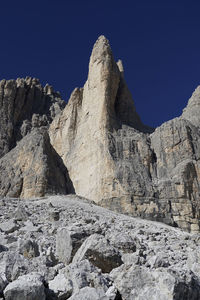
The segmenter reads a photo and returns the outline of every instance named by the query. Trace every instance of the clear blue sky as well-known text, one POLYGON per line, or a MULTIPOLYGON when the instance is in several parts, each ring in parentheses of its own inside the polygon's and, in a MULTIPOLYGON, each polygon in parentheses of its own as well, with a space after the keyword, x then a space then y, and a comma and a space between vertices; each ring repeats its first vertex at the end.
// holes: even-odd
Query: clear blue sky
POLYGON ((53 85, 55 89, 60 91, 66 101, 75 87, 83 85, 87 77, 89 57, 94 43, 100 34, 104 34, 109 40, 116 60, 120 57, 124 64, 126 80, 134 98, 136 109, 145 123, 152 126, 156 126, 180 114, 192 92, 200 83, 200 1, 156 0, 97 0, 36 0, 32 1, 24 0, 8 0, 1 1, 0 12, 0 79, 8 79, 20 77, 31 76, 39 78, 43 84, 47 82, 53 85))

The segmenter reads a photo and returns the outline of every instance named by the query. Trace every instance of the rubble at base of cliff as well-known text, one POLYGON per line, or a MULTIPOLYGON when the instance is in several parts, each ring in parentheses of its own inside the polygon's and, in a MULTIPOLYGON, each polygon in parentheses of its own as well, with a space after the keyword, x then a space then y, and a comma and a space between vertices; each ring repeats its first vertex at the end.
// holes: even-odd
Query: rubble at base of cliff
POLYGON ((125 300, 134 299, 171 300, 169 299, 196 300, 200 298, 200 235, 187 233, 180 229, 171 227, 161 223, 144 220, 116 213, 98 206, 93 202, 74 195, 54 196, 25 200, 14 198, 0 198, 0 296, 6 300, 15 300, 24 299, 28 300, 83 299, 125 300))

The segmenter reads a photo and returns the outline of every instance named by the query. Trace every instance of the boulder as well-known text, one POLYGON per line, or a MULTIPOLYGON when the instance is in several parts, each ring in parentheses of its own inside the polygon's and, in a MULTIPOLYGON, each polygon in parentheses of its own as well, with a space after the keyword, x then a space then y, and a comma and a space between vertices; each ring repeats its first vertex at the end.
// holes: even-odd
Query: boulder
POLYGON ((79 262, 73 263, 72 263, 60 272, 64 273, 66 279, 70 281, 72 285, 73 289, 73 294, 77 292, 81 289, 85 287, 93 287, 96 289, 103 289, 104 292, 107 292, 108 288, 112 285, 112 283, 108 275, 106 274, 102 274, 100 269, 99 269, 92 264, 87 260, 86 259, 79 262))
POLYGON ((89 300, 110 300, 110 298, 106 296, 105 292, 101 289, 97 289, 90 287, 87 287, 83 288, 78 292, 73 295, 68 299, 73 300, 78 300, 82 299, 89 300))
POLYGON ((56 254, 58 258, 60 261, 65 263, 66 264, 70 263, 76 252, 79 248, 88 235, 88 233, 84 230, 82 228, 73 226, 73 228, 68 227, 59 228, 57 232, 56 239, 56 254))
POLYGON ((84 259, 88 259, 92 264, 101 269, 103 273, 109 273, 112 269, 117 267, 121 265, 123 263, 121 258, 121 254, 114 247, 110 245, 109 241, 103 236, 98 234, 93 234, 85 240, 85 241, 79 249, 75 255, 73 259, 73 263, 79 262, 84 259))
POLYGON ((68 299, 71 296, 73 289, 72 281, 70 279, 66 279, 64 275, 65 274, 59 273, 53 280, 49 281, 49 282, 48 286, 51 293, 56 296, 56 299, 60 300, 64 299, 68 299))
POLYGON ((34 272, 23 276, 21 276, 16 280, 8 284, 5 290, 4 289, 4 294, 5 300, 20 300, 24 299, 29 300, 45 300, 46 298, 45 293, 45 289, 43 283, 43 277, 39 274, 34 272))

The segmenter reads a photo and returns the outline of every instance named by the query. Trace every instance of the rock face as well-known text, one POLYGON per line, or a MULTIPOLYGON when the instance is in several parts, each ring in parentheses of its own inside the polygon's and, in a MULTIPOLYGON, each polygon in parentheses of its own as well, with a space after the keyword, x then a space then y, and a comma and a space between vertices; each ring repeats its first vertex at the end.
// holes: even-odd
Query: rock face
MULTIPOLYGON (((69 171, 70 176, 77 194, 91 199, 97 202, 103 199, 107 199, 113 196, 117 197, 121 195, 123 187, 116 176, 116 164, 111 155, 116 147, 113 135, 121 130, 123 126, 128 125, 135 126, 138 130, 147 131, 152 131, 151 129, 143 125, 135 110, 132 98, 123 78, 123 71, 120 72, 119 68, 115 62, 108 42, 102 35, 97 41, 94 46, 90 60, 88 79, 85 84, 83 89, 75 89, 70 99, 68 104, 60 116, 56 118, 51 125, 49 130, 52 144, 63 160, 69 171)), ((120 70, 123 65, 119 62, 120 70)))
POLYGON ((53 194, 60 193, 65 194, 74 190, 68 176, 66 168, 63 164, 61 159, 53 148, 50 143, 48 134, 45 129, 34 129, 21 140, 16 147, 0 159, 0 193, 2 196, 13 197, 20 197, 24 198, 33 197, 40 197, 46 194, 53 194))
POLYGON ((117 211, 153 220, 161 221, 174 226, 178 226, 188 231, 199 232, 199 225, 200 165, 199 161, 200 145, 200 116, 199 112, 200 106, 200 87, 195 91, 181 117, 175 119, 165 123, 154 131, 151 127, 144 126, 135 109, 133 101, 124 79, 124 73, 122 62, 115 63, 110 46, 105 37, 101 36, 95 43, 90 60, 88 78, 83 89, 75 89, 67 105, 60 115, 56 117, 50 126, 49 132, 52 145, 62 158, 64 163, 67 168, 77 194, 95 201, 99 204, 117 211))
POLYGON ((0 195, 11 197, 35 197, 58 193, 65 194, 69 192, 73 192, 73 187, 69 179, 67 170, 59 156, 50 143, 48 132, 49 125, 55 116, 61 112, 65 105, 64 101, 60 98, 59 94, 54 92, 51 86, 47 85, 43 88, 37 79, 28 78, 5 81, 0 81, 0 195))
POLYGON ((14 147, 15 147, 17 142, 26 135, 30 131, 32 127, 37 127, 44 126, 51 122, 54 117, 58 113, 64 108, 65 104, 61 99, 59 94, 54 92, 52 86, 46 85, 43 89, 38 79, 27 77, 26 79, 8 80, 9 81, 4 80, 0 81, 0 158, 14 147))
MULTIPOLYGON (((200 227, 200 204, 199 200, 200 188, 200 86, 196 89, 181 116, 165 123, 155 130, 143 124, 135 109, 134 103, 125 81, 122 61, 115 62, 109 43, 104 36, 100 36, 95 44, 90 58, 88 78, 83 88, 76 88, 73 92, 66 107, 58 94, 48 84, 43 88, 37 79, 30 78, 5 81, 0 81, 0 195, 10 197, 20 197, 25 198, 43 196, 47 194, 61 194, 74 193, 94 201, 103 206, 116 211, 152 220, 161 221, 171 225, 180 227, 187 231, 199 232, 200 227)), ((59 212, 54 211, 51 216, 53 221, 59 220, 59 212)), ((72 247, 74 235, 70 233, 68 241, 72 247)), ((66 259, 71 259, 71 251, 66 259)))

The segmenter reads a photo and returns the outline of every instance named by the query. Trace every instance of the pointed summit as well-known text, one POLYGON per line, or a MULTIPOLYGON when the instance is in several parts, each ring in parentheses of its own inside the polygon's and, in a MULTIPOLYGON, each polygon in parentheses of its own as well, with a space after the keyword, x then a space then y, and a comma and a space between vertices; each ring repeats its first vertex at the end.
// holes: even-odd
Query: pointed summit
POLYGON ((94 45, 93 48, 90 60, 92 60, 92 62, 95 62, 96 60, 103 59, 101 58, 107 56, 112 56, 112 51, 109 42, 106 38, 105 36, 101 35, 97 40, 94 45))
POLYGON ((139 134, 139 131, 146 132, 150 131, 142 123, 135 109, 133 100, 124 80, 122 62, 116 63, 113 56, 111 48, 108 41, 104 36, 100 36, 95 43, 90 57, 88 78, 84 86, 83 90, 74 93, 67 105, 61 116, 52 123, 50 130, 51 143, 62 158, 68 170, 76 192, 79 195, 92 199, 97 202, 104 198, 109 198, 115 196, 119 196, 122 191, 126 193, 122 184, 119 178, 122 171, 119 165, 113 157, 117 157, 122 150, 116 147, 122 144, 121 140, 117 141, 125 124, 133 134, 139 134), (112 184, 115 178, 115 185, 112 184))

